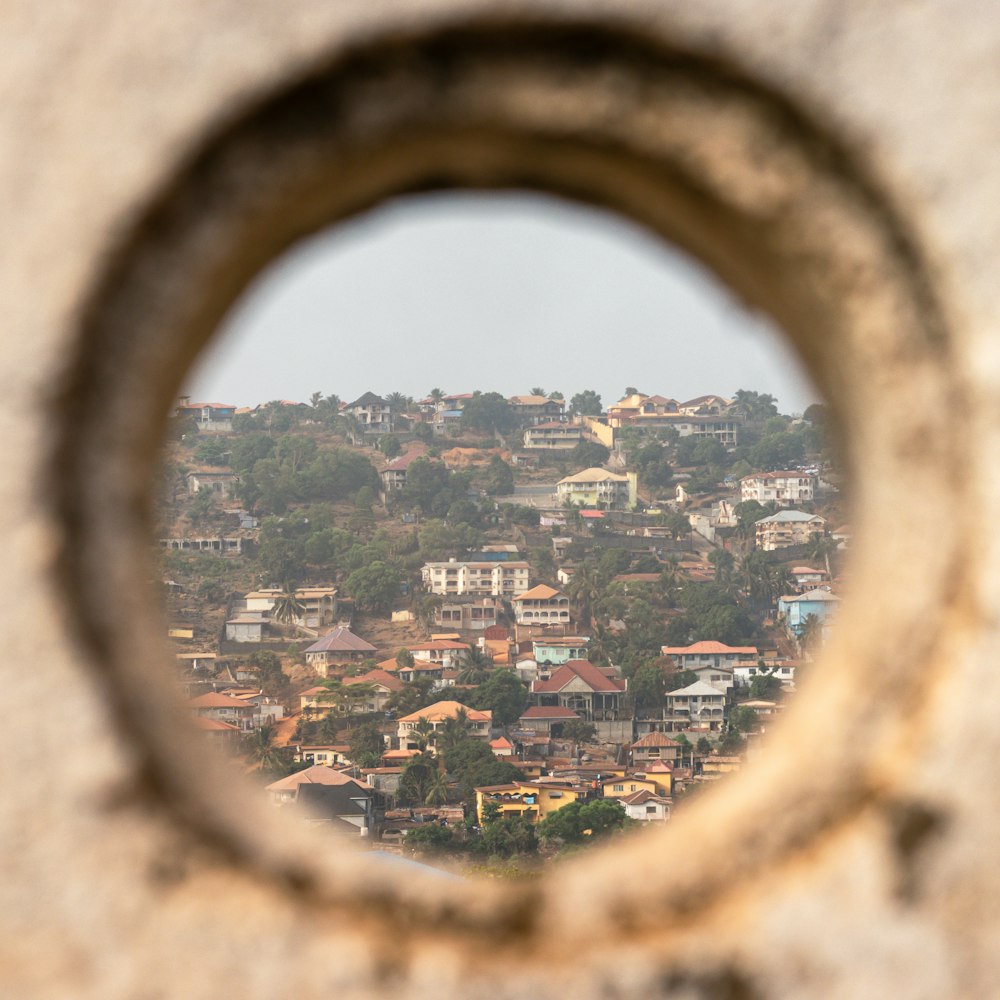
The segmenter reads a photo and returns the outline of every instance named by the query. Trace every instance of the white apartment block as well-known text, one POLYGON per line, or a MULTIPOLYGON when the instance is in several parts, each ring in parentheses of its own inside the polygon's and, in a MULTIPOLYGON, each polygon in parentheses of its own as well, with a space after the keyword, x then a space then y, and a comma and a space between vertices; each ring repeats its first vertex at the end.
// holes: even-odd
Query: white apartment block
POLYGON ((444 596, 461 595, 512 597, 528 591, 530 587, 530 564, 522 561, 491 561, 461 562, 453 559, 446 562, 425 563, 421 571, 423 585, 431 593, 444 596))
POLYGON ((772 501, 783 507, 795 506, 800 503, 813 501, 815 480, 813 476, 798 471, 779 471, 754 474, 741 479, 741 501, 755 500, 763 505, 772 501))

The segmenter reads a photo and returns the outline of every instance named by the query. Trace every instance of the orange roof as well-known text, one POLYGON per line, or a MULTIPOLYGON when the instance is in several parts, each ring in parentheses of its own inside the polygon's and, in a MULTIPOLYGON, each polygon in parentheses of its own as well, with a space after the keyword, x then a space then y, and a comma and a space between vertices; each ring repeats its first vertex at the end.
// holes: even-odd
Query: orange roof
POLYGON ((303 784, 310 783, 328 785, 355 785, 368 792, 371 788, 363 783, 325 765, 314 765, 265 786, 268 791, 292 790, 303 784))
POLYGON ((415 722, 422 718, 432 722, 452 718, 456 718, 460 710, 464 710, 470 721, 488 722, 492 720, 492 711, 480 711, 467 707, 456 701, 445 700, 433 704, 408 715, 400 718, 399 722, 415 722))
POLYGON ((398 691, 403 689, 403 682, 388 672, 382 669, 373 669, 362 675, 350 678, 346 678, 342 683, 346 686, 367 683, 381 685, 392 691, 398 691))
POLYGON ((255 707, 245 702, 213 691, 196 697, 188 701, 188 706, 192 708, 217 708, 246 709, 255 707))
POLYGON ((627 688, 624 681, 608 677, 588 660, 570 660, 553 672, 548 681, 533 681, 531 689, 533 693, 554 693, 560 691, 575 678, 579 678, 594 692, 623 692, 627 688))
POLYGON ((535 587, 517 596, 511 598, 512 603, 514 602, 528 600, 548 600, 557 597, 565 596, 559 591, 549 586, 540 584, 535 587))
POLYGON ((450 640, 433 640, 417 644, 409 644, 406 648, 412 652, 418 650, 438 651, 451 650, 468 650, 470 647, 468 643, 457 642, 450 640))
POLYGON ((229 731, 240 732, 239 727, 217 720, 202 716, 196 716, 193 720, 197 728, 208 731, 229 731))
POLYGON ((490 747, 495 750, 498 749, 513 749, 513 744, 503 736, 489 742, 490 747))
POLYGON ((661 647, 661 654, 666 656, 681 655, 716 654, 736 654, 734 653, 756 655, 758 651, 756 647, 732 647, 720 642, 708 640, 703 640, 684 647, 671 647, 665 646, 661 647))

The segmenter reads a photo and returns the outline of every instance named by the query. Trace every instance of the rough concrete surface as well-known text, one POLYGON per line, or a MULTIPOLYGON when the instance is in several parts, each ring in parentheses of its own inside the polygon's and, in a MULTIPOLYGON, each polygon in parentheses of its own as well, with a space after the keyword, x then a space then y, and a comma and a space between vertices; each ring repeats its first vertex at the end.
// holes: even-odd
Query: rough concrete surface
POLYGON ((6 247, 0 265, 0 425, 8 442, 0 498, 5 534, 6 734, 0 814, 0 985, 9 998, 377 997, 664 996, 683 998, 987 997, 1000 977, 1000 809, 991 791, 1000 742, 996 637, 1000 606, 996 531, 1000 284, 995 279, 1000 16, 986 3, 736 0, 699 3, 422 0, 418 3, 106 0, 100 4, 13 1, 0 9, 0 208, 6 247), (662 830, 525 887, 400 883, 355 857, 277 823, 247 790, 196 758, 167 683, 152 603, 146 507, 158 429, 184 371, 225 308, 261 265, 301 235, 404 191, 443 186, 531 186, 613 207, 688 248, 784 325, 839 413, 855 484, 853 591, 825 663, 817 666, 764 760, 662 830))

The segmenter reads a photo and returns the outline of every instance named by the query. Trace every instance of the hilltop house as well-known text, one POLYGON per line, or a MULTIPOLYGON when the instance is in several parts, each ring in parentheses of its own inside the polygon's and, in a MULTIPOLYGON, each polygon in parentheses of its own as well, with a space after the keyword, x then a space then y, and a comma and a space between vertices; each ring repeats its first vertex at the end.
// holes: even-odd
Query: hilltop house
POLYGON ((792 509, 783 510, 755 522, 756 546, 763 551, 773 551, 795 545, 804 544, 823 534, 827 522, 820 516, 792 509))
POLYGON ((799 595, 780 597, 778 604, 778 613, 785 616, 787 628, 796 636, 801 636, 806 627, 807 618, 814 616, 824 627, 838 610, 840 598, 827 589, 819 588, 799 595))
POLYGON ((373 656, 376 652, 376 648, 343 626, 338 626, 310 646, 305 651, 305 659, 307 664, 317 667, 324 677, 330 665, 360 661, 373 656))
POLYGON ((511 599, 517 624, 545 624, 570 624, 570 602, 568 597, 560 591, 546 585, 541 584, 511 599))
POLYGON ((532 681, 530 688, 532 699, 537 706, 557 706, 570 709, 587 721, 601 721, 618 719, 622 710, 627 681, 607 675, 587 660, 571 660, 554 671, 549 679, 532 681))
POLYGON ((671 657, 680 670, 694 670, 704 667, 719 667, 731 669, 737 662, 758 657, 757 647, 733 647, 717 641, 703 640, 684 647, 661 646, 661 655, 671 657))
POLYGON ((359 398, 345 406, 342 412, 354 418, 365 432, 374 433, 390 433, 393 429, 393 413, 388 401, 368 390, 359 398))
POLYGON ((754 474, 741 479, 741 501, 754 500, 762 504, 774 502, 780 507, 790 507, 802 502, 813 502, 815 478, 811 475, 797 471, 774 471, 754 474))
MULTIPOLYGON (((464 711, 467 724, 467 735, 489 742, 492 736, 492 712, 475 710, 455 701, 445 700, 433 704, 400 718, 397 723, 397 736, 400 750, 416 750, 420 748, 412 734, 422 719, 429 723, 433 734, 443 729, 448 721, 457 719, 464 711)), ((429 743, 433 746, 434 738, 432 734, 429 743)))
POLYGON ((459 561, 452 559, 447 562, 426 562, 421 570, 423 584, 430 593, 446 596, 474 595, 512 597, 528 590, 530 585, 530 564, 524 561, 459 561))
POLYGON ((508 402, 521 424, 528 423, 537 424, 558 419, 564 414, 565 402, 561 399, 556 399, 538 395, 522 395, 509 397, 508 402))
POLYGON ((691 685, 665 694, 664 721, 670 725, 671 731, 679 731, 689 729, 699 729, 715 732, 721 730, 724 719, 726 693, 701 680, 691 685))
POLYGON ((417 459, 426 456, 427 446, 420 442, 413 442, 404 453, 389 461, 379 474, 381 479, 383 492, 388 493, 402 489, 406 484, 408 470, 411 464, 417 459))
POLYGON ((225 433, 232 431, 232 421, 236 411, 235 405, 210 402, 206 403, 190 403, 190 397, 181 397, 175 413, 179 417, 193 417, 200 433, 225 433))
POLYGON ((581 425, 559 421, 549 421, 536 424, 525 430, 523 440, 524 447, 528 449, 543 449, 548 451, 571 450, 583 441, 583 433, 581 425))
POLYGON ((569 502, 576 506, 597 507, 612 509, 634 509, 637 499, 637 475, 633 472, 622 475, 596 467, 586 469, 560 480, 557 485, 557 494, 561 502, 569 502))

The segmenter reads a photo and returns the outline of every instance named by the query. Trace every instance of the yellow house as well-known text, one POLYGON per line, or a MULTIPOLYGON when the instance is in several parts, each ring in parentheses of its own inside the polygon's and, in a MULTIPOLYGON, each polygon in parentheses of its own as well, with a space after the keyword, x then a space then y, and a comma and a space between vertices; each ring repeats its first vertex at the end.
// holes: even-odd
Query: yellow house
POLYGON ((615 509, 634 509, 637 498, 637 475, 633 472, 623 475, 611 472, 601 468, 593 467, 564 478, 557 485, 557 493, 561 501, 567 501, 577 506, 610 508, 615 509))
POLYGON ((654 782, 656 786, 656 794, 666 797, 672 797, 673 772, 670 766, 660 761, 654 761, 641 773, 641 777, 654 782))
POLYGON ((625 777, 617 777, 606 780, 602 783, 603 794, 605 798, 621 799, 640 791, 647 791, 652 794, 658 794, 657 784, 654 780, 636 775, 625 777))
POLYGON ((532 823, 538 823, 548 815, 573 802, 586 799, 593 792, 589 786, 576 785, 538 781, 517 781, 509 784, 479 787, 475 789, 478 822, 482 825, 487 804, 497 806, 503 816, 511 815, 528 817, 532 823))

